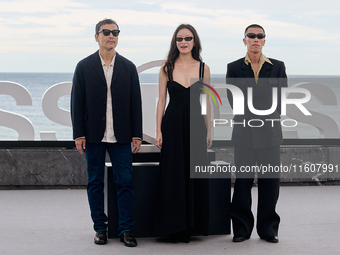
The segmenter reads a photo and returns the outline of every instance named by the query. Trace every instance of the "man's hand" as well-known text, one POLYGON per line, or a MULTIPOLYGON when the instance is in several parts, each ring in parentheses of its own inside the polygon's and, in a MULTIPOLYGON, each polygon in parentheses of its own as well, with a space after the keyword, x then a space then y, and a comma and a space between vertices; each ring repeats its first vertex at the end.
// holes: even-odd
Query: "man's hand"
POLYGON ((86 146, 86 139, 84 138, 79 138, 81 139, 77 139, 75 142, 77 150, 78 150, 82 155, 84 151, 86 146))
POLYGON ((131 151, 135 154, 139 151, 142 141, 139 139, 132 139, 133 147, 133 151, 131 151))

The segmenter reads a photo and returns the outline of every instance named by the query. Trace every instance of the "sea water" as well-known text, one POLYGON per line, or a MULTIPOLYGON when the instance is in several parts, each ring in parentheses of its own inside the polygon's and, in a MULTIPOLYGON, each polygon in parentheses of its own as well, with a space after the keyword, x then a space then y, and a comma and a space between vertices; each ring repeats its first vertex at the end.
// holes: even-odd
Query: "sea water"
MULTIPOLYGON (((65 82, 72 82, 73 73, 0 73, 0 81, 9 81, 17 83, 25 87, 28 91, 32 99, 32 106, 18 106, 14 98, 9 95, 0 94, 0 111, 2 110, 17 114, 23 115, 30 120, 34 128, 35 134, 35 140, 40 140, 40 131, 55 131, 58 140, 72 140, 72 128, 54 122, 48 119, 44 114, 42 108, 42 98, 47 89, 58 83, 65 82)), ((304 106, 310 110, 324 114, 334 120, 338 127, 340 127, 340 76, 289 76, 289 86, 303 82, 317 82, 324 83, 335 93, 337 100, 337 105, 328 106, 319 101, 317 97, 314 97, 304 106)), ((301 139, 322 138, 323 134, 319 129, 309 124, 299 123, 297 128, 294 129, 301 139)), ((18 140, 18 133, 14 130, 8 127, 0 126, 0 140, 18 140)), ((214 129, 214 140, 229 140, 231 135, 231 128, 219 127, 214 129)), ((146 83, 158 83, 158 74, 143 73, 139 75, 141 84, 146 83)), ((70 95, 60 97, 58 104, 59 107, 69 111, 70 107, 70 95)), ((226 98, 222 100, 223 105, 220 109, 221 113, 231 113, 231 109, 226 98)), ((225 74, 213 74, 211 78, 224 78, 225 74)), ((284 131, 292 131, 288 128, 283 128, 284 131)))

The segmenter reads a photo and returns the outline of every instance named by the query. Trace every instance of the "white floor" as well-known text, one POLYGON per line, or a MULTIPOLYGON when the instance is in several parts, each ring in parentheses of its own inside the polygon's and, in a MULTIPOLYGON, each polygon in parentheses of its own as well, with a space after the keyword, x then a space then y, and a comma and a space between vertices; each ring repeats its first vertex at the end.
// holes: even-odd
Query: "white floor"
MULTIPOLYGON (((340 254, 339 238, 340 234, 340 186, 307 186, 303 187, 281 187, 281 191, 277 210, 281 217, 281 223, 279 233, 280 242, 276 244, 268 243, 259 239, 255 231, 250 239, 242 243, 232 243, 232 235, 220 236, 196 237, 190 244, 178 243, 178 244, 159 242, 154 238, 138 238, 138 248, 127 248, 117 239, 109 239, 108 245, 100 246, 93 244, 94 233, 92 226, 85 190, 0 190, 0 254, 11 255, 77 255, 136 254, 140 255, 161 254, 192 254, 196 255, 205 254, 233 254, 260 255, 273 254, 277 255, 302 254, 340 254)), ((253 188, 254 211, 256 211, 257 189, 253 188)))

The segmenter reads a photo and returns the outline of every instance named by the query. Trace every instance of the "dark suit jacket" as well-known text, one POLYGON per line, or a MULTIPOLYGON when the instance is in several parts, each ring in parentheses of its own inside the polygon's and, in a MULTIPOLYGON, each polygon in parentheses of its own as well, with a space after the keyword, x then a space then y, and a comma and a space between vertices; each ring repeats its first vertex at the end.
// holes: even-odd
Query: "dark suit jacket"
MULTIPOLYGON (((79 62, 74 73, 72 90, 71 95, 71 113, 73 128, 73 138, 85 137, 88 142, 95 143, 99 143, 103 138, 106 126, 107 85, 103 69, 98 51, 79 62)), ((139 79, 135 65, 130 61, 117 53, 115 61, 111 86, 114 132, 118 143, 130 143, 133 137, 137 137, 142 138, 142 112, 140 88, 139 79)))
MULTIPOLYGON (((253 71, 250 65, 246 65, 244 61, 245 57, 228 64, 226 78, 227 84, 231 84, 236 86, 242 90, 244 97, 244 115, 234 115, 234 122, 241 122, 246 121, 246 127, 241 124, 235 124, 233 128, 232 140, 235 145, 251 148, 267 148, 281 144, 283 140, 282 135, 281 123, 278 121, 266 121, 266 119, 280 119, 281 109, 281 87, 287 87, 287 78, 285 70, 285 66, 283 62, 274 59, 270 59, 273 65, 265 62, 260 71, 258 83, 256 84, 253 71), (252 86, 253 90, 253 105, 256 110, 266 110, 271 108, 272 104, 272 87, 278 87, 278 102, 276 110, 272 114, 264 116, 256 115, 249 110, 247 102, 248 95, 247 88, 252 86), (252 122, 248 126, 248 121, 253 119, 259 119, 263 121, 264 125, 261 127, 250 127, 250 125, 260 126, 262 122, 252 122)), ((228 100, 233 108, 233 97, 228 89, 228 100)))

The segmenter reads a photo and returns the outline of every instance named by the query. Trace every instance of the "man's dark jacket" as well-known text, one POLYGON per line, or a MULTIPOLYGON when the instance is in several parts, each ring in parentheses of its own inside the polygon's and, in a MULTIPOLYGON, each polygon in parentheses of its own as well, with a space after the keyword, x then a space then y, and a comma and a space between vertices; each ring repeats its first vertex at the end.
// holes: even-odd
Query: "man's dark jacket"
MULTIPOLYGON (((74 73, 72 90, 71 95, 71 113, 73 128, 73 138, 85 137, 87 142, 94 143, 99 143, 103 138, 106 126, 107 85, 103 69, 98 51, 79 62, 74 73)), ((114 133, 118 143, 130 143, 134 137, 142 138, 142 111, 140 87, 139 80, 136 68, 133 63, 117 53, 116 54, 111 85, 112 107, 114 133)))
MULTIPOLYGON (((281 111, 281 88, 287 87, 287 78, 285 70, 285 66, 283 62, 269 58, 273 65, 269 63, 265 62, 260 71, 258 82, 256 85, 253 71, 250 64, 249 65, 245 64, 245 58, 240 59, 228 64, 226 78, 227 84, 231 84, 236 86, 243 91, 244 99, 244 115, 235 115, 233 119, 235 123, 243 123, 245 120, 245 128, 243 124, 235 124, 233 127, 232 140, 233 144, 244 147, 253 148, 267 148, 281 144, 283 140, 282 134, 282 130, 280 121, 266 121, 266 119, 280 119, 281 111), (253 105, 256 110, 267 110, 271 108, 273 96, 272 89, 274 87, 278 88, 277 101, 278 103, 276 109, 272 114, 263 116, 254 114, 249 110, 247 102, 249 87, 253 88, 253 105), (256 121, 251 121, 248 126, 248 120, 256 120, 257 118, 264 122, 256 121), (250 125, 259 126, 263 123, 265 124, 261 127, 250 127, 250 125)), ((230 91, 228 89, 228 100, 233 108, 233 97, 230 91)))

